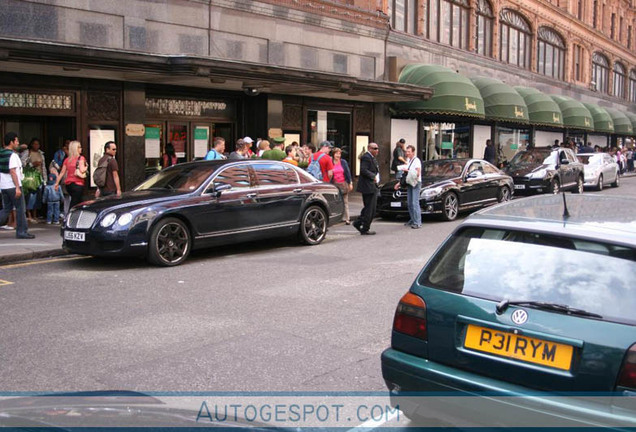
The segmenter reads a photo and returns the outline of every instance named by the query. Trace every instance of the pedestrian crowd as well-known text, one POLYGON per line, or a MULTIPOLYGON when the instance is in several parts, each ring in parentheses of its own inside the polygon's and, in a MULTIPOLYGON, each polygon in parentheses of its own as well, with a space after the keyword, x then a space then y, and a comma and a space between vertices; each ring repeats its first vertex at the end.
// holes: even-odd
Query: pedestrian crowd
MULTIPOLYGON (((88 162, 79 141, 66 140, 56 152, 48 165, 38 138, 32 138, 27 146, 21 144, 17 133, 9 132, 4 137, 3 147, 0 153, 0 188, 2 196, 2 209, 0 213, 0 229, 15 230, 17 238, 26 239, 35 238, 28 232, 29 224, 41 222, 58 225, 72 207, 82 202, 85 189, 91 179, 97 187, 95 198, 122 194, 117 157, 117 144, 111 140, 105 144, 103 156, 97 161, 91 177, 88 162)), ((236 141, 232 152, 226 154, 226 140, 216 136, 204 160, 239 160, 256 158, 283 162, 303 168, 319 180, 335 185, 340 191, 344 202, 344 222, 348 225, 352 224, 349 208, 349 196, 354 187, 352 171, 348 162, 343 156, 343 150, 334 146, 330 141, 322 141, 317 149, 313 144, 299 145, 297 141, 285 147, 285 137, 274 138, 270 141, 246 137, 236 141)), ((363 235, 374 235, 371 226, 379 193, 380 178, 378 161, 379 147, 376 143, 369 143, 365 151, 359 155, 360 175, 356 191, 362 194, 364 206, 359 217, 353 222, 353 226, 363 235)), ((398 179, 402 176, 410 181, 404 184, 407 188, 410 220, 406 225, 416 228, 421 227, 418 196, 421 185, 421 161, 415 155, 415 148, 401 139, 397 144, 392 165, 398 179)), ((173 144, 167 143, 160 164, 165 168, 179 163, 173 144)))
MULTIPOLYGON (((4 137, 2 150, 0 150, 0 190, 2 198, 2 209, 0 213, 0 230, 15 230, 17 239, 31 239, 36 236, 28 232, 29 224, 44 222, 50 225, 58 225, 71 208, 83 201, 83 196, 89 173, 88 162, 82 154, 82 144, 78 141, 66 140, 56 152, 48 165, 40 144, 40 139, 32 138, 27 146, 21 144, 19 136, 14 132, 7 132, 4 137)), ((104 154, 98 161, 92 178, 97 188, 96 197, 122 194, 119 176, 119 169, 116 158, 117 146, 112 140, 104 144, 104 154)), ((172 159, 168 152, 166 160, 172 159)))

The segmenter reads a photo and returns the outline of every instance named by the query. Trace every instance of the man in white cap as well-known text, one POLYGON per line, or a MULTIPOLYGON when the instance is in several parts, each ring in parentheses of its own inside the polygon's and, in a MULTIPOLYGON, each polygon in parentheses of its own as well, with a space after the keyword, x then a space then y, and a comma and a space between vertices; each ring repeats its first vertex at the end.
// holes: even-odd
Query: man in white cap
POLYGON ((247 135, 244 139, 243 137, 243 142, 245 143, 246 147, 245 157, 247 158, 251 158, 254 154, 252 150, 252 147, 254 142, 252 138, 248 136, 247 135))

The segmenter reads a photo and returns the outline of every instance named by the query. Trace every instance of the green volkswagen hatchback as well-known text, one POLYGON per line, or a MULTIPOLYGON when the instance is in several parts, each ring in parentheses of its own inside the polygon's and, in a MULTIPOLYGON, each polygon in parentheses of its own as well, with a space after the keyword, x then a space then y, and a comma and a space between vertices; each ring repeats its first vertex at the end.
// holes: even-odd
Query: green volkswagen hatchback
POLYGON ((399 303, 394 318, 391 345, 382 355, 382 373, 391 395, 392 403, 412 419, 424 421, 424 425, 529 427, 538 426, 585 426, 636 427, 636 201, 622 197, 590 196, 569 196, 554 195, 533 197, 504 204, 476 213, 461 224, 433 255, 399 303))

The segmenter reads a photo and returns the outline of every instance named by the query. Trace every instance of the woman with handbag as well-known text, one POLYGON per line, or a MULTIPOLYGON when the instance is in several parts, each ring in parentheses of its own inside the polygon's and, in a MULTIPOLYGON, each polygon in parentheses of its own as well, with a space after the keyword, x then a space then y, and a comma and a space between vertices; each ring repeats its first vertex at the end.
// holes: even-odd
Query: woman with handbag
POLYGON ((71 198, 70 209, 81 202, 88 173, 88 165, 85 158, 81 154, 82 149, 80 141, 72 141, 69 145, 69 156, 64 160, 61 171, 58 177, 54 187, 57 192, 61 179, 65 178, 64 183, 71 198))
POLYGON ((348 198, 349 192, 351 192, 353 188, 352 178, 349 167, 346 160, 342 159, 342 149, 335 147, 333 150, 333 180, 334 185, 338 187, 342 194, 344 205, 344 220, 346 225, 351 225, 349 211, 348 198))
POLYGON ((37 212, 42 208, 42 198, 44 181, 47 177, 47 171, 44 154, 40 149, 40 142, 38 138, 33 138, 28 145, 28 149, 22 152, 20 156, 22 161, 25 178, 32 178, 33 190, 25 190, 26 215, 29 222, 33 223, 37 223, 37 212))
POLYGON ((421 228, 421 210, 420 203, 421 175, 422 165, 420 159, 416 157, 416 150, 414 146, 408 145, 406 149, 407 164, 401 179, 395 186, 395 190, 399 189, 402 183, 406 183, 407 191, 407 202, 410 218, 404 226, 409 226, 413 229, 417 229, 421 228))

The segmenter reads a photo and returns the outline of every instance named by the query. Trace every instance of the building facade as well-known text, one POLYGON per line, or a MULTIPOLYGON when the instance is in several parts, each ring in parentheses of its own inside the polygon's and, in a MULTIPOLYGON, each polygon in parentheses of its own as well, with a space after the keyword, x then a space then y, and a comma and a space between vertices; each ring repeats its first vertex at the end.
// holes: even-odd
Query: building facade
MULTIPOLYGON (((104 140, 114 138, 120 145, 119 161, 126 190, 132 188, 157 168, 168 143, 173 145, 181 161, 204 156, 214 136, 223 136, 230 144, 240 137, 264 138, 283 135, 290 141, 315 144, 328 138, 341 148, 357 170, 357 157, 371 140, 382 145, 380 160, 384 179, 388 176, 392 144, 404 136, 427 156, 431 142, 443 156, 479 156, 486 138, 513 142, 507 150, 514 151, 520 141, 544 139, 576 134, 564 127, 508 124, 493 118, 448 117, 422 112, 415 114, 400 112, 400 104, 416 104, 431 99, 432 89, 400 78, 406 65, 440 65, 467 77, 493 77, 511 86, 531 87, 547 95, 562 96, 623 112, 632 112, 636 98, 635 9, 628 1, 574 0, 563 1, 413 0, 128 0, 0 0, 0 133, 15 129, 24 141, 38 136, 49 158, 65 139, 80 139, 91 164, 96 164, 104 140)), ((608 131, 602 139, 617 141, 616 136, 608 131)), ((585 130, 581 139, 591 138, 595 130, 585 130)))

